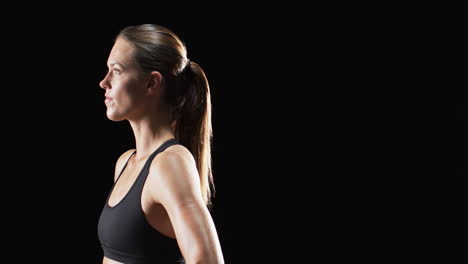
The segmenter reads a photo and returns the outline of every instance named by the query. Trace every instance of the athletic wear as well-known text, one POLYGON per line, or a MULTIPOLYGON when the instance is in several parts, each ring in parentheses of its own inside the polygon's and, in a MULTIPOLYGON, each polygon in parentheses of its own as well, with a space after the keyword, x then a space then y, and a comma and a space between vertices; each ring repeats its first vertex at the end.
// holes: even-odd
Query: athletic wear
POLYGON ((127 161, 110 191, 98 222, 98 234, 104 254, 108 258, 128 264, 151 264, 183 262, 179 248, 175 239, 169 238, 153 228, 146 220, 141 205, 141 195, 143 187, 149 173, 151 163, 155 156, 163 151, 170 146, 178 143, 175 139, 171 139, 165 142, 150 155, 135 181, 121 201, 113 207, 109 207, 109 199, 110 195, 121 175, 128 163, 127 161))

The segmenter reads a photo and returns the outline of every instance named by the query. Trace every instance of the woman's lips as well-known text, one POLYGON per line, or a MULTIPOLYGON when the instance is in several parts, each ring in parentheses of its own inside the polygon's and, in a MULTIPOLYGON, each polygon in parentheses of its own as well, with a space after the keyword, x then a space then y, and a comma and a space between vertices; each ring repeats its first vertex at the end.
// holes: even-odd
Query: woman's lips
POLYGON ((111 97, 107 96, 105 96, 105 102, 104 100, 105 103, 109 102, 113 100, 111 97))

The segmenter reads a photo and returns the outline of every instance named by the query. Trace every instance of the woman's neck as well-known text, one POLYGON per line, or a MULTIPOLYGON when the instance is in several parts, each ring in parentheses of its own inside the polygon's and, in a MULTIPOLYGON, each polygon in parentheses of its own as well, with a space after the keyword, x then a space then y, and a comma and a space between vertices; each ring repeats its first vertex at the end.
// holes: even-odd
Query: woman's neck
POLYGON ((166 141, 174 137, 174 133, 169 125, 163 125, 155 120, 146 119, 142 119, 137 121, 129 121, 132 128, 135 139, 136 153, 134 158, 136 162, 146 160, 156 149, 158 147, 166 141))

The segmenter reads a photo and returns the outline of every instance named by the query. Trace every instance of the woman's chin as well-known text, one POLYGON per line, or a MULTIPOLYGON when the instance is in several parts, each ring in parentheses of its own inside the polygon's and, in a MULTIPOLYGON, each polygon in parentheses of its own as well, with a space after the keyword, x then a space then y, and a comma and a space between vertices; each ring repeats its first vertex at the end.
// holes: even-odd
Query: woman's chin
POLYGON ((124 120, 123 116, 119 115, 118 115, 115 113, 109 113, 109 111, 107 111, 107 118, 112 121, 120 121, 124 120))
POLYGON ((123 119, 119 119, 108 117, 109 120, 117 122, 120 121, 124 120, 123 119))

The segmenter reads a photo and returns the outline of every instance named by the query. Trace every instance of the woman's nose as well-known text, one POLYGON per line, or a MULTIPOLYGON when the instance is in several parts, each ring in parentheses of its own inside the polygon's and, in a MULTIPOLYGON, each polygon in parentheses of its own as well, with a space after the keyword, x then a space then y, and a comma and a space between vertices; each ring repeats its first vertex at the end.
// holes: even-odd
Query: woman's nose
POLYGON ((100 81, 99 86, 104 89, 109 89, 110 87, 110 85, 108 81, 108 75, 106 74, 103 80, 100 81))

